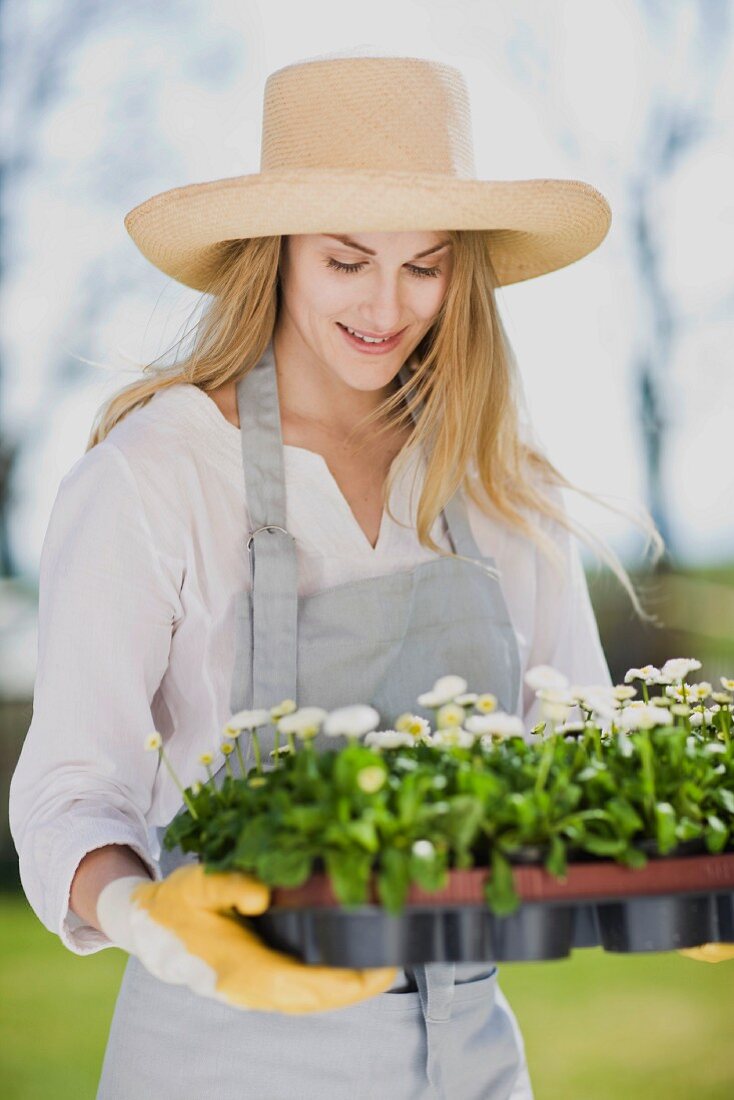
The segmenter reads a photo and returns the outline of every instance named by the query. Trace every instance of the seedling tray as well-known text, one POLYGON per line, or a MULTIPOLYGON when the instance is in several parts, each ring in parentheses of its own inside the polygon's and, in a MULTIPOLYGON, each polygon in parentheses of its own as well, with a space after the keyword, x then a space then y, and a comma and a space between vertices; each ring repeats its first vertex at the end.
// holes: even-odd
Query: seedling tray
POLYGON ((711 942, 734 942, 734 852, 725 854, 651 858, 643 869, 631 869, 608 859, 569 863, 566 878, 558 880, 541 866, 513 865, 514 883, 522 904, 509 916, 494 916, 484 899, 482 889, 488 873, 486 867, 451 871, 446 889, 430 893, 411 885, 403 912, 391 916, 379 902, 373 881, 367 905, 349 908, 340 905, 325 874, 316 874, 300 888, 273 888, 270 908, 260 916, 247 919, 271 947, 290 953, 307 963, 345 967, 409 966, 429 962, 532 961, 566 958, 573 948, 599 946, 610 952, 670 951, 711 942))

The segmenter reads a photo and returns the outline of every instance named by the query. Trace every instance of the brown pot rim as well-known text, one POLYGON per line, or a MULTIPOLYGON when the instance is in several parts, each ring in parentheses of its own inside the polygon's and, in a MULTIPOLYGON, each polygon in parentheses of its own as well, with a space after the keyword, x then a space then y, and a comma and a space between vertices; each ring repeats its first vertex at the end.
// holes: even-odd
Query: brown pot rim
MULTIPOLYGON (((511 868, 516 890, 522 902, 568 901, 593 901, 599 898, 645 896, 688 893, 705 893, 734 890, 734 852, 649 860, 645 867, 633 869, 612 860, 603 861, 568 863, 566 877, 558 879, 540 866, 514 864, 511 868)), ((442 890, 429 892, 412 883, 406 898, 406 905, 434 906, 487 904, 482 890, 489 874, 486 867, 450 870, 447 886, 442 890)), ((320 871, 299 887, 272 887, 271 907, 298 908, 339 907, 340 903, 334 894, 327 874, 320 871)), ((374 874, 368 889, 368 904, 380 905, 374 874)))

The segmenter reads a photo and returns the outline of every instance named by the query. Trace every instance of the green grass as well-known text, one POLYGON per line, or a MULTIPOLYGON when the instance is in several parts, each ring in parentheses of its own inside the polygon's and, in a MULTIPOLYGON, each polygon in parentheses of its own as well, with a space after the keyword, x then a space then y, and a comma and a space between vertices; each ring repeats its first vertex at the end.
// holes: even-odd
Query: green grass
MULTIPOLYGON (((716 964, 702 963, 674 954, 622 956, 586 949, 561 962, 501 964, 500 982, 516 1013, 524 1035, 537 1100, 648 1100, 652 1095, 671 1100, 729 1100, 734 1094, 734 1044, 731 1037, 734 1014, 734 961, 716 964)), ((107 1035, 126 955, 113 948, 82 958, 69 952, 38 922, 22 896, 0 894, 0 1077, 3 1100, 78 1100, 94 1099, 107 1035)))
POLYGON ((674 1100, 730 1100, 734 1094, 734 1048, 731 1023, 734 1016, 734 959, 715 964, 693 960, 675 953, 617 955, 597 949, 576 950, 568 960, 500 965, 500 983, 515 1011, 523 1031, 536 1100, 649 1100, 650 1096, 674 1100))

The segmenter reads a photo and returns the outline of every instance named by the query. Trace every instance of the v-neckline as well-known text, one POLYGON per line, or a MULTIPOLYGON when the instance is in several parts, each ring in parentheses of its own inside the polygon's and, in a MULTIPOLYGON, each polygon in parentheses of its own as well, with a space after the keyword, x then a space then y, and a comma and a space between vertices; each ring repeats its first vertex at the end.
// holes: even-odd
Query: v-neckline
MULTIPOLYGON (((301 452, 312 457, 320 464, 327 476, 327 479, 342 510, 357 533, 370 556, 378 556, 382 554, 388 541, 389 523, 386 506, 383 505, 377 539, 373 546, 341 489, 324 456, 320 453, 300 446, 283 443, 283 447, 288 450, 301 452)), ((402 454, 402 448, 392 461, 388 469, 389 473, 402 454)))
MULTIPOLYGON (((282 446, 285 452, 297 453, 308 456, 310 461, 316 461, 325 474, 333 496, 361 544, 370 557, 377 557, 382 555, 390 541, 389 536, 391 526, 385 505, 383 505, 377 540, 373 546, 338 484, 324 456, 320 453, 304 447, 283 442, 282 446)), ((223 426, 232 444, 232 449, 241 462, 241 443, 240 428, 228 420, 212 397, 205 391, 194 383, 182 383, 190 392, 194 390, 201 399, 202 408, 208 408, 213 421, 223 426)), ((402 454, 402 448, 392 461, 388 469, 388 474, 402 454)))

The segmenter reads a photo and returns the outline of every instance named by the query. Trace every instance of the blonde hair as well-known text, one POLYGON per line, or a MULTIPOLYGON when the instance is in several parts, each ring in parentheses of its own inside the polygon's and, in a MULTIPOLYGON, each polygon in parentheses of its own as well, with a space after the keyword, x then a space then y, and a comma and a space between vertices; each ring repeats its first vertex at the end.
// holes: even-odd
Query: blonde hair
MULTIPOLYGON (((558 523, 587 544, 607 563, 627 592, 639 617, 657 625, 656 617, 645 612, 619 556, 603 540, 567 515, 558 489, 571 489, 638 524, 655 548, 654 562, 664 553, 664 542, 647 509, 616 508, 597 495, 572 484, 530 439, 523 438, 520 417, 525 411, 521 375, 498 311, 495 294, 498 283, 491 261, 491 231, 447 230, 453 244, 454 267, 443 302, 433 324, 411 356, 409 383, 399 387, 354 429, 361 432, 374 421, 374 432, 390 431, 416 417, 416 423, 386 482, 387 511, 394 480, 416 450, 425 448, 426 466, 414 523, 420 544, 439 554, 446 554, 429 535, 435 520, 460 485, 478 508, 531 538, 560 572, 562 557, 555 542, 527 514, 533 512, 558 523)), ((283 236, 227 241, 217 247, 213 276, 206 292, 212 296, 195 327, 194 345, 182 361, 154 370, 155 360, 141 368, 151 376, 128 385, 105 402, 96 415, 86 451, 102 441, 115 424, 135 408, 145 405, 156 392, 181 382, 192 383, 207 391, 240 378, 258 363, 272 337, 280 306, 280 271, 283 236)))

